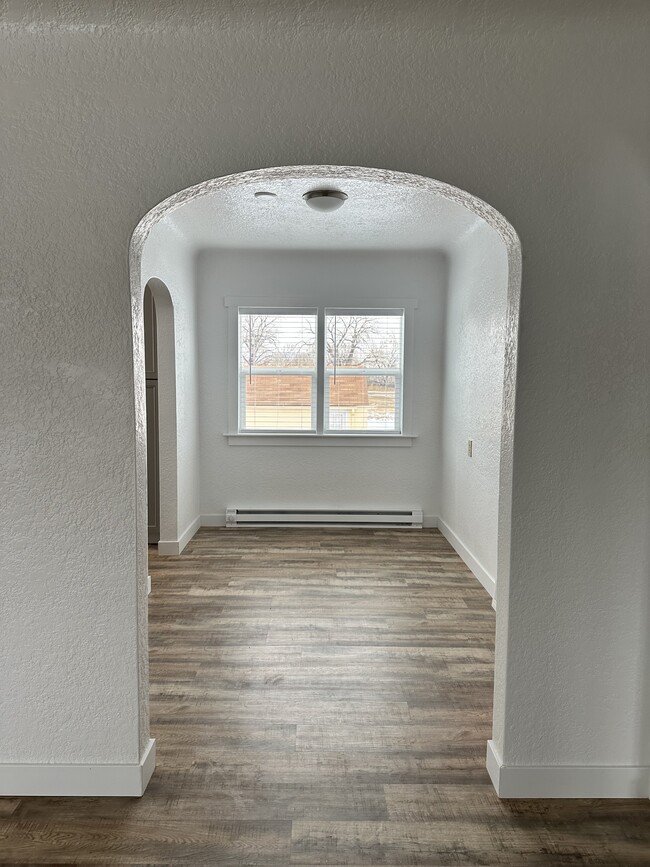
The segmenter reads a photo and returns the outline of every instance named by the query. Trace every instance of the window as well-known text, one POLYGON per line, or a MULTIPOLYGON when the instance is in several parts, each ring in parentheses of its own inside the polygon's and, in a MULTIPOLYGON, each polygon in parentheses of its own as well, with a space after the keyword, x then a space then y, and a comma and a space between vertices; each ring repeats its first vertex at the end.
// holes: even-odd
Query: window
POLYGON ((403 353, 403 331, 404 309, 366 311, 362 310, 324 309, 327 366, 325 373, 324 406, 324 433, 354 432, 400 434, 402 430, 403 353))
POLYGON ((403 405, 404 308, 368 309, 275 307, 237 307, 238 387, 238 433, 269 433, 339 435, 402 435, 403 405))
POLYGON ((238 320, 239 370, 239 430, 243 432, 316 432, 317 418, 317 311, 308 309, 239 308, 238 320))

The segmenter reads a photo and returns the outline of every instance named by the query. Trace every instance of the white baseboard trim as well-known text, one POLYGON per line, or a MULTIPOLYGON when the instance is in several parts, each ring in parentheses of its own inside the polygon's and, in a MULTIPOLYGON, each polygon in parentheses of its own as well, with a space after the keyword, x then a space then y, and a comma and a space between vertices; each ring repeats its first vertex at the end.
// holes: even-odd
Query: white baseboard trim
POLYGON ((492 740, 487 743, 487 757, 486 766, 496 792, 500 798, 524 799, 537 798, 650 798, 650 766, 504 766, 492 740))
POLYGON ((437 516, 424 515, 423 518, 423 525, 422 523, 423 528, 438 528, 439 520, 437 516))
POLYGON ((220 514, 213 514, 201 515, 200 520, 201 527, 226 527, 226 517, 225 512, 220 514))
POLYGON ((496 581, 487 571, 460 539, 443 520, 438 518, 438 527, 443 536, 445 537, 492 598, 494 600, 496 593, 496 581))
POLYGON ((186 529, 180 537, 179 542, 179 553, 181 553, 199 529, 201 525, 201 520, 200 516, 197 516, 186 529))
POLYGON ((178 540, 160 540, 158 543, 158 553, 162 555, 169 556, 179 555, 184 549, 202 525, 202 521, 201 516, 197 516, 180 536, 178 540))
POLYGON ((19 797, 45 796, 51 797, 139 797, 143 795, 155 768, 155 741, 151 738, 138 764, 0 764, 0 796, 19 797))

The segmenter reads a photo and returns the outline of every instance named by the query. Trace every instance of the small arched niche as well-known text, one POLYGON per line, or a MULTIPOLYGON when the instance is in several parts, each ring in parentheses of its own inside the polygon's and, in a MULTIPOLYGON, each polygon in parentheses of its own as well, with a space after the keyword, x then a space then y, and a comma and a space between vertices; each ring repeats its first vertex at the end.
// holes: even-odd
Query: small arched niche
MULTIPOLYGON (((499 262, 485 282, 485 291, 500 294, 502 315, 499 324, 502 375, 491 404, 498 402, 492 464, 496 469, 494 498, 493 576, 481 574, 480 558, 463 557, 493 596, 495 579, 498 612, 494 720, 496 738, 503 724, 503 674, 506 665, 512 495, 512 467, 516 372, 522 248, 511 224, 490 205, 462 190, 430 178, 373 168, 330 166, 299 166, 263 169, 209 180, 177 193, 152 209, 142 220, 133 235, 130 252, 132 302, 135 322, 140 321, 143 285, 155 273, 169 285, 175 303, 183 281, 182 274, 174 287, 167 277, 171 249, 186 260, 179 272, 192 275, 184 289, 186 305, 197 313, 190 296, 194 289, 196 253, 209 247, 232 248, 245 255, 246 250, 383 250, 388 245, 401 250, 435 249, 447 251, 451 259, 468 265, 463 252, 471 248, 476 252, 470 266, 475 276, 485 274, 490 261, 499 262), (342 190, 349 195, 344 207, 326 217, 305 207, 303 194, 318 188, 342 190), (481 237, 482 248, 473 243, 481 237)), ((137 449, 136 464, 141 572, 146 572, 146 457, 144 438, 144 397, 140 390, 142 355, 140 335, 135 327, 134 338, 137 449)), ((180 443, 193 441, 180 425, 196 425, 189 412, 176 406, 176 467, 181 466, 180 443)), ((187 533, 199 526, 198 516, 193 525, 177 519, 174 538, 181 548, 187 533)), ((453 447, 469 457, 471 446, 467 438, 452 433, 453 447)), ((176 358, 179 359, 179 327, 176 323, 176 358)), ((188 338, 185 351, 197 349, 188 338)), ((461 269, 456 276, 461 283, 465 278, 461 269)), ((452 480, 456 473, 453 466, 448 474, 452 480)), ((177 478, 190 475, 177 470, 177 478)))

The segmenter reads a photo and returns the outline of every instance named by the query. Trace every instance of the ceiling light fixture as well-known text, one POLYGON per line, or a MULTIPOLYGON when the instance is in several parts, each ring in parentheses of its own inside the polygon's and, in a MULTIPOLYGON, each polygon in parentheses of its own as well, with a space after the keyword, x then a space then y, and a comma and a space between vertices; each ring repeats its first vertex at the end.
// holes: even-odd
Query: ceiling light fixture
POLYGON ((267 201, 272 199, 276 197, 275 193, 268 191, 258 191, 253 194, 257 200, 263 201, 267 201))
POLYGON ((304 193, 303 198, 308 206, 317 211, 323 212, 336 210, 342 206, 348 197, 344 192, 335 190, 323 189, 319 190, 314 190, 304 193))

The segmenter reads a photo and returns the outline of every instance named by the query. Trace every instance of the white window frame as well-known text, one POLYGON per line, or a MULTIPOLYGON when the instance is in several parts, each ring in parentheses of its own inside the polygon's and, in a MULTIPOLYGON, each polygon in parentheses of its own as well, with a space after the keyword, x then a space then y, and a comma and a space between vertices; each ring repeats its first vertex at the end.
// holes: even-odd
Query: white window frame
MULTIPOLYGON (((228 313, 228 430, 224 433, 229 445, 286 446, 411 446, 417 437, 413 427, 414 329, 417 300, 373 298, 362 305, 343 298, 335 299, 337 303, 315 304, 309 297, 282 298, 226 296, 223 301, 228 313), (316 388, 316 431, 239 431, 240 407, 239 311, 255 307, 271 314, 317 312, 318 334, 316 388), (325 310, 330 313, 334 310, 342 315, 381 315, 388 311, 403 310, 403 348, 401 401, 402 419, 402 432, 366 431, 326 431, 324 425, 326 376, 325 329, 325 310)), ((295 368, 286 372, 297 373, 295 368)), ((364 371, 365 376, 372 371, 364 371)))

